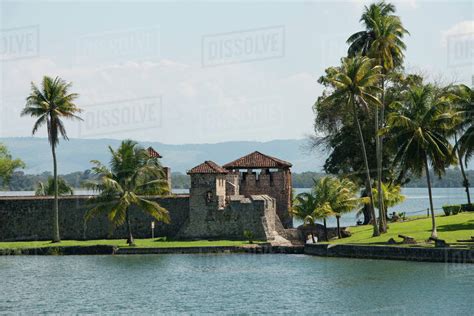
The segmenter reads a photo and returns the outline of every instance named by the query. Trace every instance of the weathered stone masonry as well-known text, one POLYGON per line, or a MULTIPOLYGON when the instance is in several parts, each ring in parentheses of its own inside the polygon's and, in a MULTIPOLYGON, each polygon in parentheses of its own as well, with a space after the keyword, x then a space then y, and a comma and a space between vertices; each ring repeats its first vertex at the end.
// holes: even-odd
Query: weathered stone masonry
MULTIPOLYGON (((52 215, 52 209, 53 197, 1 197, 0 202, 0 241, 25 240, 46 240, 51 239, 52 215)), ((62 239, 91 239, 122 238, 126 237, 125 226, 118 227, 114 230, 105 216, 100 216, 85 223, 84 214, 91 206, 87 201, 91 198, 87 196, 68 196, 59 198, 59 208, 60 231, 62 239)), ((189 215, 189 196, 185 195, 151 198, 170 211, 171 224, 156 223, 155 236, 165 236, 174 237, 189 215)), ((132 208, 131 213, 133 234, 139 238, 150 238, 152 217, 147 215, 132 208)))

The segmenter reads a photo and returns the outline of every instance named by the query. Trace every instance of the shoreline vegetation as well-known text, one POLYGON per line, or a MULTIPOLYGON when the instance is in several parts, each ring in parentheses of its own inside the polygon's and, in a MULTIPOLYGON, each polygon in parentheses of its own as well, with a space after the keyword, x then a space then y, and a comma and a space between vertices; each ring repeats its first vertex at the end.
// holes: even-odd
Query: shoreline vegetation
MULTIPOLYGON (((225 247, 249 245, 249 242, 245 240, 205 240, 181 241, 167 240, 166 238, 158 237, 159 238, 135 239, 135 246, 128 246, 126 239, 112 239, 90 240, 63 240, 58 243, 52 243, 48 240, 42 241, 27 241, 5 242, 0 242, 0 249, 29 249, 55 247, 78 247, 101 246, 111 246, 131 248, 180 248, 203 247, 225 247)), ((255 244, 260 243, 256 241, 255 244)))
MULTIPOLYGON (((52 173, 46 171, 39 174, 27 174, 22 171, 17 171, 12 174, 9 184, 2 186, 0 181, 0 189, 4 191, 36 191, 39 182, 47 182, 52 173)), ((437 177, 431 169, 430 175, 432 180, 432 188, 463 188, 463 183, 459 176, 460 171, 457 167, 452 169, 448 169, 442 178, 437 177)), ((299 189, 312 188, 314 184, 314 180, 317 180, 326 175, 324 172, 317 172, 307 171, 298 173, 293 171, 292 176, 292 183, 294 188, 299 189)), ((75 190, 79 190, 83 189, 82 184, 86 181, 93 180, 94 176, 90 170, 85 170, 59 175, 67 184, 75 190)), ((172 172, 171 177, 172 189, 190 189, 190 177, 184 173, 178 172, 172 172)), ((411 178, 411 181, 403 185, 403 188, 426 188, 426 177, 422 176, 418 178, 411 178)), ((466 175, 468 179, 469 183, 474 183, 474 170, 466 170, 466 175)))

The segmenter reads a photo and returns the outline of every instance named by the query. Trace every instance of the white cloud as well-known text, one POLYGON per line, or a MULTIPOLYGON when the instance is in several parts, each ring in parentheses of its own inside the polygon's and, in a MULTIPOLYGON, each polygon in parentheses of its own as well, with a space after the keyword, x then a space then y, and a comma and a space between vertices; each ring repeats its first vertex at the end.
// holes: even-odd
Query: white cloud
MULTIPOLYGON (((126 120, 119 121, 104 134, 108 125, 103 125, 95 136, 116 138, 131 137, 141 140, 153 140, 171 143, 215 142, 229 140, 264 140, 302 137, 311 132, 313 119, 311 107, 320 90, 317 85, 315 76, 307 73, 298 73, 283 77, 259 69, 260 63, 247 63, 208 68, 203 68, 198 64, 186 64, 171 60, 161 60, 157 62, 129 62, 118 65, 89 67, 85 66, 64 66, 56 64, 53 60, 40 58, 15 62, 3 68, 3 100, 1 136, 28 136, 31 129, 32 120, 18 117, 24 102, 24 97, 29 93, 29 81, 39 82, 44 74, 61 77, 74 83, 73 90, 81 95, 77 103, 87 111, 97 111, 93 105, 105 103, 103 113, 128 104, 122 100, 141 100, 146 97, 161 96, 162 100, 155 123, 156 127, 150 128, 149 121, 143 129, 136 123, 130 132, 126 120)), ((139 111, 148 101, 130 101, 130 108, 123 111, 139 111)), ((68 122, 70 137, 82 136, 77 124, 68 122)), ((94 136, 94 130, 88 130, 86 134, 94 136)), ((102 113, 96 113, 98 119, 102 119, 102 113)), ((269 63, 282 61, 262 61, 269 63)), ((136 112, 134 117, 141 117, 136 112)))

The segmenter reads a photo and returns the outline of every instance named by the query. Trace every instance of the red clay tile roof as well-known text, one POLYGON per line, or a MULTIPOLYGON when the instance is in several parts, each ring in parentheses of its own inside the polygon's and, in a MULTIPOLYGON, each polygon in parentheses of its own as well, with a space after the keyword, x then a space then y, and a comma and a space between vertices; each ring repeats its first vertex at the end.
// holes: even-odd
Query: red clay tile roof
POLYGON ((205 162, 193 168, 186 173, 189 174, 227 174, 228 172, 227 170, 218 165, 212 161, 205 161, 205 162))
POLYGON ((280 168, 278 169, 288 168, 292 166, 292 164, 274 157, 269 156, 261 153, 257 151, 254 152, 229 163, 225 164, 223 167, 227 169, 249 169, 256 168, 254 169, 269 168, 280 168))
POLYGON ((156 158, 162 158, 162 156, 157 152, 156 152, 151 146, 147 148, 148 154, 151 156, 149 157, 156 158))

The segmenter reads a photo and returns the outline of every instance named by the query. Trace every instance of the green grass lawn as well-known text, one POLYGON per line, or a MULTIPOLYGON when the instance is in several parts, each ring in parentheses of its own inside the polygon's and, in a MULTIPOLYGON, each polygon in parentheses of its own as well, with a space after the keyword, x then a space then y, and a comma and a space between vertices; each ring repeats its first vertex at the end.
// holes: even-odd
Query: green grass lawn
MULTIPOLYGON (((121 247, 129 247, 125 239, 113 239, 109 240, 103 239, 105 240, 89 240, 85 241, 73 240, 64 240, 59 243, 52 243, 49 241, 36 241, 14 242, 0 242, 0 249, 5 248, 13 249, 30 248, 55 247, 68 246, 82 246, 105 245, 111 245, 121 247)), ((159 248, 182 247, 194 247, 217 246, 240 246, 248 244, 248 241, 219 240, 213 241, 204 240, 190 241, 167 241, 161 238, 149 239, 135 239, 136 248, 159 248)))
MULTIPOLYGON (((332 241, 329 243, 346 243, 371 244, 386 243, 391 237, 398 241, 403 240, 397 236, 400 234, 413 237, 419 242, 425 242, 431 235, 431 218, 424 218, 410 219, 409 221, 396 223, 389 223, 389 228, 387 233, 377 237, 372 237, 372 226, 368 225, 352 227, 348 228, 352 235, 351 237, 332 241)), ((461 240, 470 239, 474 234, 474 212, 464 212, 456 215, 452 215, 448 216, 440 215, 436 217, 436 222, 438 234, 438 238, 446 240, 449 244, 461 240)))

